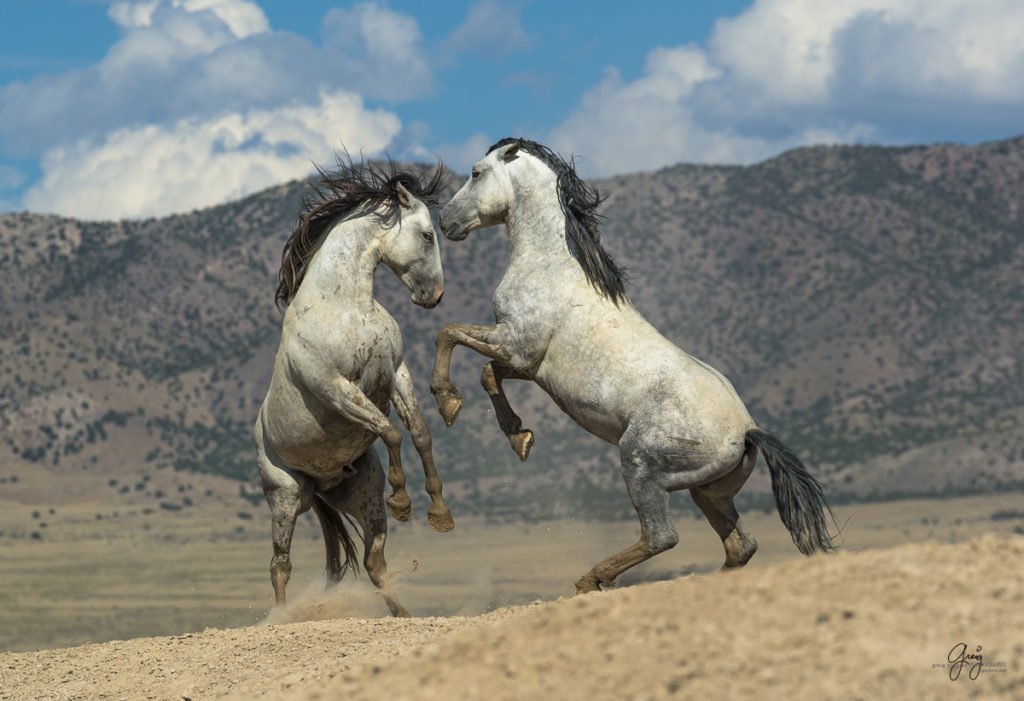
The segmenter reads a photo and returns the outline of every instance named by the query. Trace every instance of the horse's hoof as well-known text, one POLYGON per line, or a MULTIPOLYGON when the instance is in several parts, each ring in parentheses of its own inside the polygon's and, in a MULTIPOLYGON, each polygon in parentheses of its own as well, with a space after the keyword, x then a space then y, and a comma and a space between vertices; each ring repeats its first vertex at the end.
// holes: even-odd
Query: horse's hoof
POLYGON ((523 463, 527 460, 534 441, 534 437, 531 430, 526 430, 509 436, 510 443, 514 451, 523 463))
POLYGON ((435 531, 444 533, 453 530, 455 523, 448 508, 436 510, 432 509, 428 511, 428 521, 435 531))
POLYGON ((412 516, 411 501, 407 494, 389 496, 386 501, 388 510, 395 519, 401 521, 406 521, 411 520, 412 516))
POLYGON ((445 422, 447 427, 451 427, 454 423, 463 405, 463 400, 461 394, 458 389, 453 386, 450 389, 437 392, 434 396, 438 406, 439 412, 445 422))
POLYGON ((576 583, 574 596, 591 592, 600 591, 600 586, 596 577, 590 573, 580 578, 576 583))

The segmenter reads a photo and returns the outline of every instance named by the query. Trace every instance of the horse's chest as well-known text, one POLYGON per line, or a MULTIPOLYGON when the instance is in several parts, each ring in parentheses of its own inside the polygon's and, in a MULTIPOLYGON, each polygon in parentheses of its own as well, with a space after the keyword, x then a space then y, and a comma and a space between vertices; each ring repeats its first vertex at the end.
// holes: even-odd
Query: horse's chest
POLYGON ((496 321, 505 326, 504 346, 509 356, 508 363, 522 371, 530 371, 545 354, 548 340, 566 315, 558 292, 539 283, 535 276, 511 274, 505 277, 496 289, 492 301, 496 321))
POLYGON ((385 340, 357 349, 356 357, 342 369, 342 373, 350 381, 380 409, 385 412, 394 385, 395 361, 393 350, 385 340))

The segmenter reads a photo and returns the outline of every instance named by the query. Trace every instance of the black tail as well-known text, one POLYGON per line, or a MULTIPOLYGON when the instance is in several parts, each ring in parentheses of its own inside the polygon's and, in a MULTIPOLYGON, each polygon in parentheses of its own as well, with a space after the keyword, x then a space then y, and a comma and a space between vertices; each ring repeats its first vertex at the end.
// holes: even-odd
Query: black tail
POLYGON ((333 583, 340 581, 349 569, 358 574, 358 556, 355 544, 345 525, 343 520, 339 513, 319 496, 315 496, 312 505, 320 523, 323 532, 326 551, 328 576, 333 583), (341 552, 343 548, 345 556, 344 562, 341 561, 341 552))
POLYGON ((822 486, 807 470, 799 458, 773 435, 759 429, 752 429, 746 433, 746 440, 759 449, 768 465, 774 497, 781 519, 799 550, 807 556, 817 551, 828 552, 836 549, 826 523, 825 511, 835 521, 824 495, 822 486))

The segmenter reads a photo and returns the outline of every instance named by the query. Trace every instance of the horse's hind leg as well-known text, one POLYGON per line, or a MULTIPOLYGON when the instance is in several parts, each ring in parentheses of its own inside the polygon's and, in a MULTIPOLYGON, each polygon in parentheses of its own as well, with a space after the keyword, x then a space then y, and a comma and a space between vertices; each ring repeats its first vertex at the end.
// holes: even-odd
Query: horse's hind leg
POLYGON ((499 361, 492 361, 484 366, 481 377, 481 384, 490 397, 499 424, 503 432, 507 436, 514 451, 523 462, 527 459, 534 440, 532 431, 522 428, 521 419, 511 407, 503 390, 502 383, 504 379, 531 380, 532 378, 516 371, 507 365, 499 361))
POLYGON ((324 499, 333 507, 354 517, 362 530, 364 549, 363 563, 365 570, 383 598, 392 615, 398 617, 409 617, 409 613, 399 601, 388 581, 388 574, 384 551, 387 535, 387 515, 384 502, 385 480, 384 471, 375 451, 371 448, 353 463, 355 474, 346 478, 339 486, 323 494, 324 499))
POLYGON ((722 569, 743 567, 757 551, 757 542, 745 527, 734 505, 733 498, 747 480, 757 460, 756 447, 748 446, 739 464, 725 475, 709 483, 690 489, 691 498, 701 510, 722 541, 726 554, 726 559, 722 569))
POLYGON ((678 544, 678 534, 668 515, 668 492, 653 481, 646 460, 646 450, 625 437, 620 444, 622 455, 622 468, 628 492, 640 519, 641 527, 641 538, 637 543, 597 564, 576 583, 576 594, 599 590, 601 586, 609 585, 624 571, 678 544))
POLYGON ((709 496, 700 488, 694 488, 689 491, 692 498, 721 539, 726 553, 726 559, 722 569, 727 569, 741 567, 747 563, 757 550, 757 542, 745 527, 740 518, 731 497, 723 498, 709 496))
POLYGON ((259 470, 266 500, 271 510, 273 553, 270 569, 276 604, 282 606, 286 604, 285 588, 291 574, 290 549, 297 517, 309 509, 314 493, 314 485, 312 481, 300 474, 289 469, 281 463, 274 460, 263 439, 260 423, 257 421, 256 436, 259 470))

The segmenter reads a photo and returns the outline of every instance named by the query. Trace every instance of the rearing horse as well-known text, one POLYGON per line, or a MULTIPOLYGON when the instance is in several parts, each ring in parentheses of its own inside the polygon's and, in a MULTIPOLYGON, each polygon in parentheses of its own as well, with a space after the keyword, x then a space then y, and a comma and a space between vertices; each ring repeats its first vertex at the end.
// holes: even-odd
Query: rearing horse
POLYGON ((580 179, 572 166, 543 145, 524 139, 504 139, 490 148, 486 156, 473 167, 471 177, 441 211, 440 229, 449 240, 462 240, 474 229, 505 223, 510 241, 510 263, 492 298, 496 325, 449 324, 438 335, 431 389, 446 424, 452 425, 463 402, 460 393, 449 381, 453 346, 464 345, 494 360, 485 366, 481 381, 490 396, 500 425, 520 459, 526 460, 534 439, 509 405, 501 386, 504 379, 532 380, 545 390, 562 410, 589 432, 619 447, 623 477, 642 526, 639 542, 597 564, 576 583, 577 594, 611 584, 620 573, 676 545, 679 537, 668 515, 668 494, 687 489, 724 543, 726 568, 744 566, 758 546, 740 519, 732 500, 753 470, 759 448, 767 461, 779 515, 802 553, 835 549, 824 518, 827 507, 821 486, 791 451, 755 424, 729 381, 716 370, 679 349, 648 323, 625 296, 623 272, 600 245, 596 209, 601 200, 596 190, 580 179))
POLYGON ((356 518, 362 530, 365 568, 393 615, 408 616, 387 582, 384 549, 387 534, 383 469, 371 444, 380 437, 387 448, 389 466, 387 478, 393 490, 386 503, 393 517, 403 521, 412 517, 400 452, 401 432, 387 415, 392 405, 408 429, 422 462, 431 503, 427 518, 436 531, 449 531, 454 525, 433 460, 430 434, 421 414, 403 354, 402 336, 394 319, 373 297, 374 272, 381 262, 391 268, 410 291, 414 304, 434 308, 443 294, 443 270, 428 203, 434 203, 445 183, 440 162, 433 178, 398 169, 389 161, 387 170, 346 159, 335 174, 319 169, 320 180, 305 198, 296 229, 285 245, 276 297, 279 306, 287 305, 272 380, 254 428, 259 471, 272 518, 273 557, 270 570, 277 605, 286 604, 285 588, 291 572, 290 549, 297 516, 313 507, 323 529, 329 580, 336 583, 356 561, 355 546, 338 511, 356 518))

